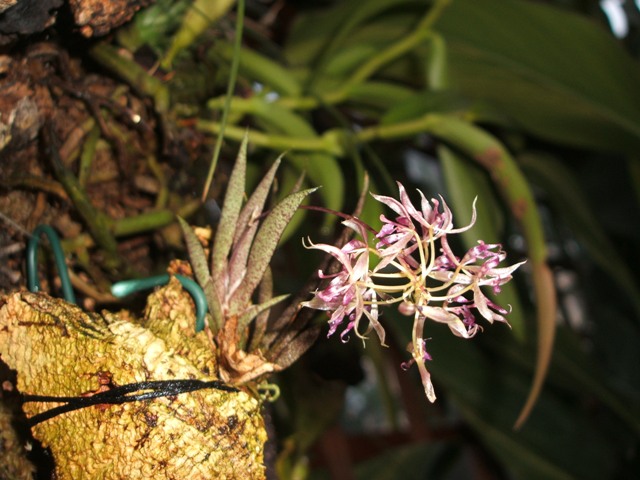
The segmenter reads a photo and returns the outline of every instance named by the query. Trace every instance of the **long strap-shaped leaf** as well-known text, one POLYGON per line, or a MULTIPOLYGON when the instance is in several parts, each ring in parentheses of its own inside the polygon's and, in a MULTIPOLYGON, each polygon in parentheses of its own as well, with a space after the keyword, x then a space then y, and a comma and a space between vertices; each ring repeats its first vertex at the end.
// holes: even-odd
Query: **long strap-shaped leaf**
POLYGON ((490 172, 493 180, 520 226, 527 243, 527 248, 532 270, 537 306, 538 348, 535 373, 530 392, 525 404, 515 424, 515 428, 522 426, 531 412, 542 388, 550 362, 555 335, 556 295, 551 271, 546 262, 547 258, 546 247, 541 220, 529 184, 513 159, 499 141, 483 130, 469 123, 451 116, 429 115, 423 119, 426 130, 461 149, 490 172))

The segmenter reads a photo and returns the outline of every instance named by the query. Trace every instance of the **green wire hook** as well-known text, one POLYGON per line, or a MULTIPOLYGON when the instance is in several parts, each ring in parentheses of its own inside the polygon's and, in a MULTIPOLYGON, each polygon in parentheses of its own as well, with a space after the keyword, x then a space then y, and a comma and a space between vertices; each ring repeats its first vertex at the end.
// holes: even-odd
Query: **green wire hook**
MULTIPOLYGON (((41 235, 45 235, 48 239, 52 249, 57 270, 61 281, 63 296, 67 302, 75 304, 76 300, 65 261, 65 256, 58 236, 54 229, 48 225, 39 225, 34 230, 27 246, 27 284, 30 291, 36 293, 41 290, 38 274, 38 249, 41 235)), ((170 276, 166 274, 147 278, 128 280, 117 282, 112 285, 111 291, 114 296, 120 298, 138 291, 149 289, 158 286, 165 285, 169 280, 170 276)), ((182 285, 191 295, 196 306, 196 332, 203 330, 205 325, 205 316, 208 310, 206 299, 200 286, 194 281, 182 275, 175 275, 182 285)))
POLYGON ((43 233, 48 239, 52 249, 59 277, 60 277, 63 295, 67 302, 75 304, 76 300, 69 276, 68 269, 65 260, 65 256, 60 243, 58 235, 53 228, 47 225, 39 225, 34 230, 27 246, 27 284, 30 291, 35 293, 41 290, 38 274, 38 249, 40 237, 43 233))
MULTIPOLYGON (((126 280, 114 283, 111 288, 111 293, 116 297, 121 298, 136 292, 167 284, 171 276, 167 274, 140 279, 126 280)), ((196 282, 191 279, 181 275, 175 275, 182 285, 191 295, 196 306, 196 332, 203 330, 205 325, 205 316, 208 310, 206 299, 201 288, 196 282)))

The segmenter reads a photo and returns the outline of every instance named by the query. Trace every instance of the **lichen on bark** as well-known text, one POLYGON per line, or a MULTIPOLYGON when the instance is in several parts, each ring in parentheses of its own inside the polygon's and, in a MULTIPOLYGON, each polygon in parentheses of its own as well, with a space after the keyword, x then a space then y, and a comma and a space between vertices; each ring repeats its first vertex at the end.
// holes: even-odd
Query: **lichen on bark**
MULTIPOLYGON (((216 380, 215 351, 205 331, 195 334, 195 317, 190 298, 176 280, 149 296, 145 317, 137 322, 128 312, 95 314, 82 311, 79 307, 43 294, 20 292, 8 296, 0 310, 0 359, 17 372, 17 388, 24 394, 75 396, 90 394, 99 387, 99 375, 110 374, 114 384, 121 385, 145 381, 187 379, 216 380)), ((96 405, 62 414, 32 427, 33 435, 51 450, 55 461, 57 479, 214 478, 264 478, 263 449, 266 437, 259 401, 248 393, 204 389, 172 396, 113 405, 96 405)), ((31 417, 56 405, 29 401, 23 407, 26 416, 31 417)))

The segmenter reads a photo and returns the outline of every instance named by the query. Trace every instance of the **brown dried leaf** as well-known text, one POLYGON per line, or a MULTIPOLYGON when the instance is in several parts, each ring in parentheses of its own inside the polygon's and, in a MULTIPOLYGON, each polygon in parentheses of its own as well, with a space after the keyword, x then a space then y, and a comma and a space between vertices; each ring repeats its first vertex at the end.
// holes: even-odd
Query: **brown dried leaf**
POLYGON ((219 348, 219 368, 220 378, 224 381, 236 385, 241 385, 259 378, 267 374, 282 370, 275 364, 267 361, 259 351, 248 353, 242 350, 238 349, 239 338, 237 317, 233 316, 228 318, 216 338, 216 342, 219 348))

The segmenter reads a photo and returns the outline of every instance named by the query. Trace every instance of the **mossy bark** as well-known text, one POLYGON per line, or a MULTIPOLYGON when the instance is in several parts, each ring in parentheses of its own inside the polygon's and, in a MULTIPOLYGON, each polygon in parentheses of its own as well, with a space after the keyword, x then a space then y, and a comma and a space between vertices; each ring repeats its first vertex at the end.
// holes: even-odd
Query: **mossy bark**
MULTIPOLYGON (((86 313, 76 306, 43 294, 20 292, 7 297, 0 311, 0 359, 17 372, 18 388, 23 394, 74 396, 91 394, 99 388, 99 379, 109 374, 114 384, 121 385, 142 381, 188 379, 216 380, 216 357, 206 332, 194 333, 195 318, 190 299, 176 280, 150 296, 144 320, 136 321, 126 312, 95 314, 86 313)), ((266 437, 259 401, 247 393, 206 389, 172 396, 115 405, 97 405, 62 414, 33 427, 32 432, 54 455, 57 479, 125 479, 150 478, 201 479, 264 478, 263 449, 266 437)), ((29 418, 56 405, 28 401, 23 408, 29 418)))

